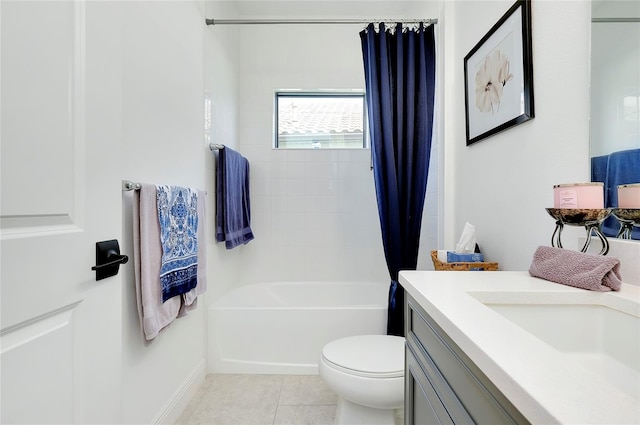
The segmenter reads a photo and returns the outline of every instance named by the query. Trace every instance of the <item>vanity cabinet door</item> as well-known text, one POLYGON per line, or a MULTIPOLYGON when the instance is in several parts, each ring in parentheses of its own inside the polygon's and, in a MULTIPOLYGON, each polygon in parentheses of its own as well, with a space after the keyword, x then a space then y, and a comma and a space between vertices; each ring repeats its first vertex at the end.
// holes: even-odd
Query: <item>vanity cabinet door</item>
MULTIPOLYGON (((453 423, 460 424, 528 424, 527 420, 472 361, 435 322, 411 297, 407 295, 406 308, 406 316, 407 327, 406 332, 407 348, 417 360, 431 386, 453 423)), ((407 407, 407 410, 416 409, 416 405, 407 407)))
POLYGON ((444 406, 441 402, 422 368, 417 360, 415 355, 411 348, 407 345, 405 358, 406 366, 405 371, 406 375, 405 386, 405 425, 448 424, 454 424, 444 406))

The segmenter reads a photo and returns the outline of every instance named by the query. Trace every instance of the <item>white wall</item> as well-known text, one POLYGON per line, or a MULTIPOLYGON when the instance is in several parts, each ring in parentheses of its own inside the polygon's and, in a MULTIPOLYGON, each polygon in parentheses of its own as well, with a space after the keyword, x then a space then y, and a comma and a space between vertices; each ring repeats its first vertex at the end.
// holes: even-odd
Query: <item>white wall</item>
MULTIPOLYGON (((527 270, 533 254, 538 245, 549 245, 555 224, 544 208, 553 206, 552 188, 554 184, 589 181, 589 53, 590 3, 585 1, 532 1, 533 64, 535 115, 534 119, 470 146, 465 145, 463 70, 463 58, 514 2, 509 1, 467 1, 445 2, 445 59, 447 68, 445 74, 445 218, 445 243, 448 248, 454 246, 466 221, 476 225, 478 241, 489 260, 500 262, 501 268, 507 270, 527 270)), ((568 228, 563 234, 567 247, 580 233, 579 228, 568 228)))
MULTIPOLYGON (((198 2, 146 2, 121 2, 123 15, 123 104, 122 115, 123 127, 122 178, 143 183, 180 185, 206 189, 207 161, 208 149, 203 142, 204 16, 202 4, 198 2)), ((147 423, 172 422, 205 376, 205 319, 206 303, 201 301, 199 307, 186 317, 177 320, 150 344, 145 344, 139 322, 135 298, 133 267, 124 267, 123 285, 123 316, 122 423, 147 423)), ((132 192, 123 192, 123 252, 132 252, 132 192)))

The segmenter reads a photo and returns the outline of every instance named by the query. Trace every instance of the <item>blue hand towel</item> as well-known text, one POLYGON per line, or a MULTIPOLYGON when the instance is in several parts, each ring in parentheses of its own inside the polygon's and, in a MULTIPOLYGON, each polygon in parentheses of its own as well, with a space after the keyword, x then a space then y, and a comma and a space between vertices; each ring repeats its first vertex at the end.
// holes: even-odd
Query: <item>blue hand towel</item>
POLYGON ((640 149, 633 149, 615 152, 609 155, 607 171, 606 189, 608 193, 606 206, 613 207, 618 207, 618 203, 617 186, 620 185, 640 182, 640 149))
MULTIPOLYGON (((620 185, 640 182, 640 149, 630 149, 611 153, 608 157, 607 175, 605 183, 605 207, 618 208, 618 199, 617 186, 620 185)), ((616 218, 611 216, 604 221, 602 227, 603 233, 607 236, 616 236, 620 228, 620 224, 616 218)), ((640 239, 640 229, 634 226, 631 237, 633 239, 640 239)))
POLYGON ((163 302, 173 297, 187 293, 197 285, 198 254, 198 241, 197 237, 198 225, 197 191, 193 189, 173 186, 156 185, 158 217, 160 225, 160 237, 162 248, 162 260, 160 274, 163 302))
POLYGON ((246 244, 254 238, 250 223, 249 162, 241 154, 227 147, 225 147, 218 152, 217 188, 216 205, 216 240, 220 242, 224 241, 227 249, 231 249, 242 244, 246 244))

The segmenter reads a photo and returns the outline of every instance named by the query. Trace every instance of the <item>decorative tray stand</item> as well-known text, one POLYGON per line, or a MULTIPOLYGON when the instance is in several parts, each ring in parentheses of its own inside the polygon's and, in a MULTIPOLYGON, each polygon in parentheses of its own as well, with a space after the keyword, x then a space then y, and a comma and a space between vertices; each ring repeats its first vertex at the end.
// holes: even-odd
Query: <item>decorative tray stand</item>
POLYGON ((556 220, 556 226, 552 236, 552 246, 555 247, 563 248, 561 241, 561 235, 564 225, 579 226, 585 227, 587 234, 586 241, 580 252, 586 252, 590 245, 592 237, 595 233, 602 243, 602 248, 599 254, 606 255, 609 250, 609 244, 607 238, 601 231, 601 223, 611 214, 612 209, 608 208, 604 209, 573 209, 551 208, 546 208, 547 212, 556 220))
POLYGON ((618 238, 625 239, 631 239, 632 229, 633 231, 633 226, 640 227, 640 209, 616 208, 611 210, 611 214, 615 216, 620 223, 621 227, 617 235, 618 238))

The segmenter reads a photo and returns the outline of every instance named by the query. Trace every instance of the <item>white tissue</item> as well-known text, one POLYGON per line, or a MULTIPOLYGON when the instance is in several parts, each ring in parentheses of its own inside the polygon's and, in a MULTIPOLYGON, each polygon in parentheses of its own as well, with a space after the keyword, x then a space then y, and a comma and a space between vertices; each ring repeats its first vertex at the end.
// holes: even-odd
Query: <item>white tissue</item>
POLYGON ((437 257, 440 262, 444 263, 448 263, 447 254, 447 250, 437 250, 437 257))
POLYGON ((464 228, 461 236, 458 243, 456 245, 456 253, 473 253, 475 250, 476 243, 475 226, 474 226, 467 222, 464 228))

